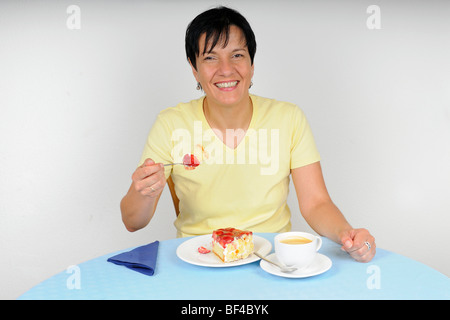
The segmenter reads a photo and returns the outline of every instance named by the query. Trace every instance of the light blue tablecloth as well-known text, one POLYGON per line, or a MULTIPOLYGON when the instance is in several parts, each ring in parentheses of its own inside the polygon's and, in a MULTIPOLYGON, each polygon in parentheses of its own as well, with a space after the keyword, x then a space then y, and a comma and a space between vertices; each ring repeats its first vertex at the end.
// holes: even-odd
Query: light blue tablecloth
MULTIPOLYGON (((118 265, 107 262, 108 258, 121 252, 115 252, 83 263, 67 271, 62 272, 44 281, 22 295, 19 299, 184 299, 192 300, 199 299, 209 300, 216 299, 286 300, 291 299, 450 299, 450 278, 423 264, 397 254, 377 248, 377 255, 371 262, 366 264, 355 262, 344 252, 340 250, 340 246, 324 238, 322 247, 319 252, 329 257, 333 264, 330 270, 320 275, 308 278, 291 279, 279 277, 265 272, 257 262, 235 267, 221 268, 213 268, 191 265, 179 259, 176 255, 176 249, 186 238, 161 241, 154 276, 147 276, 118 265)), ((259 234, 273 243, 275 234, 259 234)))

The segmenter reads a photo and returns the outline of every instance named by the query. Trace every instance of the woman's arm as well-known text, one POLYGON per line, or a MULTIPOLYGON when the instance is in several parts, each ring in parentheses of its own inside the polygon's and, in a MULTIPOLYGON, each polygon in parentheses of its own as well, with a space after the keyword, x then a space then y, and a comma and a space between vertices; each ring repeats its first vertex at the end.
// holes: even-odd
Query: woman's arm
POLYGON ((147 158, 142 165, 136 169, 132 176, 132 183, 127 193, 122 200, 120 204, 122 219, 128 231, 133 232, 145 227, 149 223, 153 216, 158 202, 166 182, 164 172, 164 167, 160 164, 155 164, 153 160, 147 158))
POLYGON ((353 229, 340 211, 334 204, 331 199, 326 188, 321 169, 320 162, 318 162, 302 167, 293 169, 291 173, 297 196, 301 213, 311 228, 319 234, 328 238, 337 243, 342 244, 342 249, 348 252, 354 258, 359 261, 366 262, 370 261, 375 253, 375 244, 374 239, 366 229, 353 229), (366 240, 370 244, 370 248, 365 244, 366 240))

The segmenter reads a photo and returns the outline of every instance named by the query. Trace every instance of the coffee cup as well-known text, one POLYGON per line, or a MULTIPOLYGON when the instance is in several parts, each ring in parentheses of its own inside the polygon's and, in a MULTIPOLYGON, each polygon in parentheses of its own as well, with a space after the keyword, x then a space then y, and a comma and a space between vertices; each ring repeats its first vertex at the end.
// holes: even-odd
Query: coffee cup
POLYGON ((313 261, 322 244, 322 239, 319 237, 309 233, 303 232, 286 232, 278 234, 274 239, 275 253, 278 261, 287 266, 294 266, 298 268, 303 268, 309 266, 313 261))

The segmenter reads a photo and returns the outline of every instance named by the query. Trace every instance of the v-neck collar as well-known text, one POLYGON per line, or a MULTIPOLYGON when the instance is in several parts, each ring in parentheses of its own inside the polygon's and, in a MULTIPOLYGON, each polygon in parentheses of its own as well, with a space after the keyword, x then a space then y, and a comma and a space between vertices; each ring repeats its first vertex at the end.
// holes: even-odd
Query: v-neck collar
MULTIPOLYGON (((204 113, 203 106, 206 96, 199 100, 199 105, 198 105, 200 116, 201 114, 201 119, 203 123, 204 129, 213 131, 215 139, 218 141, 229 151, 235 152, 241 145, 245 144, 245 140, 250 129, 253 129, 257 112, 257 107, 256 102, 253 96, 249 94, 252 104, 252 114, 250 122, 248 127, 245 131, 245 134, 236 146, 235 148, 229 147, 223 139, 215 133, 218 131, 213 129, 208 122, 204 113)), ((227 139, 226 136, 222 138, 227 139)))

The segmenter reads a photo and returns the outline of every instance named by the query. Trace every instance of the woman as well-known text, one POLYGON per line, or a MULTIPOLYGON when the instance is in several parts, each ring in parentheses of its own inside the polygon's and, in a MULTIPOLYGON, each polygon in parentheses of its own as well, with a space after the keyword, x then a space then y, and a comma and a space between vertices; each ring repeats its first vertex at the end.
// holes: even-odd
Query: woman
POLYGON ((254 71, 253 61, 256 50, 255 36, 246 19, 236 11, 223 7, 207 10, 195 18, 186 30, 186 53, 199 89, 204 91, 205 97, 161 111, 151 130, 139 166, 133 174, 131 187, 121 202, 122 218, 127 229, 132 232, 148 225, 154 213, 160 196, 168 178, 174 183, 176 196, 179 200, 179 214, 175 222, 178 236, 190 236, 210 233, 217 228, 232 227, 260 232, 282 232, 290 230, 290 210, 286 203, 290 176, 294 183, 301 213, 310 226, 319 234, 335 241, 357 261, 369 262, 375 254, 375 244, 373 236, 365 229, 354 229, 331 200, 326 189, 320 165, 320 159, 308 124, 302 111, 295 105, 248 94, 254 71), (199 167, 166 166, 162 164, 181 162, 186 154, 188 158, 200 162, 199 167))

